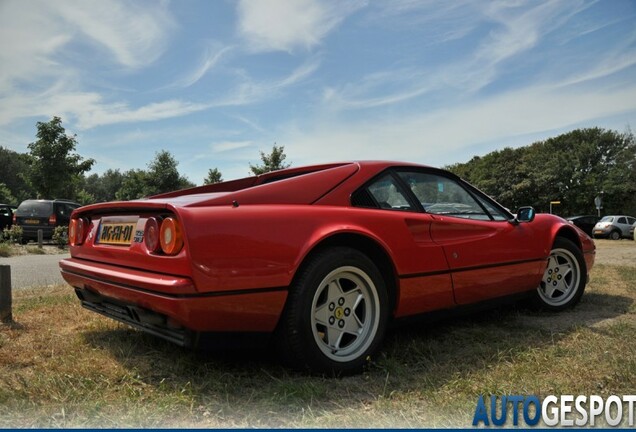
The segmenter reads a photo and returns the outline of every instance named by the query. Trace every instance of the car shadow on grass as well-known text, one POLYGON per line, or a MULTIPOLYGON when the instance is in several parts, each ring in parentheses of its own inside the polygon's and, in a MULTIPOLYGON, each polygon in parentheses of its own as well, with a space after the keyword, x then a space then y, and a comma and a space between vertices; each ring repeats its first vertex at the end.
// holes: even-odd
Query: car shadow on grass
MULTIPOLYGON (((426 396, 454 386, 476 394, 501 391, 501 389, 485 387, 470 377, 486 373, 499 365, 527 361, 533 364, 541 361, 542 352, 581 328, 591 328, 628 312, 634 303, 631 298, 619 295, 588 293, 576 308, 559 313, 535 312, 518 303, 461 316, 436 317, 390 329, 384 347, 379 356, 360 375, 339 378, 314 376, 285 369, 271 350, 247 346, 237 349, 203 352, 189 350, 121 325, 104 330, 94 330, 84 333, 85 342, 91 347, 107 351, 127 370, 134 371, 143 382, 165 394, 178 393, 188 388, 188 400, 194 417, 209 411, 211 407, 230 416, 264 416, 269 419, 265 424, 272 427, 290 425, 286 417, 305 412, 307 408, 325 410, 354 409, 362 404, 376 402, 380 399, 414 392, 426 396), (272 412, 282 414, 277 421, 272 412)), ((522 386, 514 376, 501 385, 522 386)), ((252 422, 248 419, 246 425, 260 425, 264 423, 252 422)))

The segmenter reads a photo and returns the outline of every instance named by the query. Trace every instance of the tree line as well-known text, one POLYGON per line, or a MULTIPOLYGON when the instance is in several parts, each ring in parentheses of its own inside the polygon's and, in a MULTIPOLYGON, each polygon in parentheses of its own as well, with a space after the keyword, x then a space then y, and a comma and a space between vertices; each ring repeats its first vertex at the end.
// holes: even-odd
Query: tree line
POLYGON ((474 157, 469 162, 450 165, 446 168, 468 181, 512 210, 525 205, 532 205, 539 211, 547 212, 551 201, 561 201, 552 212, 563 216, 597 214, 594 202, 595 196, 601 196, 603 201, 602 214, 636 214, 636 139, 631 131, 621 133, 600 128, 585 128, 576 130, 523 147, 509 148, 474 157))
MULTIPOLYGON (((603 214, 636 214, 636 139, 631 131, 619 132, 597 128, 574 129, 573 131, 519 148, 506 148, 473 158, 465 163, 458 163, 445 167, 474 185, 511 210, 530 204, 540 211, 548 211, 550 201, 561 201, 552 211, 563 216, 579 214, 595 214, 594 199, 598 195, 603 197, 603 214)), ((110 169, 101 174, 88 174, 95 161, 76 154, 77 139, 75 135, 67 135, 59 117, 53 117, 50 122, 37 122, 36 141, 28 145, 29 153, 19 153, 0 146, 0 202, 12 204, 31 198, 65 198, 75 200, 83 204, 116 200, 130 200, 194 186, 193 182, 178 172, 178 162, 169 151, 160 150, 144 169, 133 169, 123 172, 118 169, 110 169)), ((249 164, 249 171, 255 175, 289 167, 283 146, 274 145, 270 153, 260 152, 261 162, 255 165, 249 164)), ((223 181, 222 173, 216 168, 210 168, 203 184, 210 184, 223 181)))
MULTIPOLYGON (((77 139, 76 135, 67 135, 59 117, 54 117, 48 122, 37 122, 36 141, 28 145, 29 153, 19 153, 0 146, 0 203, 17 204, 25 199, 40 198, 46 199, 59 198, 71 199, 83 204, 116 200, 130 200, 195 186, 188 178, 179 173, 178 168, 179 163, 169 151, 161 150, 156 153, 154 159, 149 162, 146 169, 133 169, 123 172, 118 169, 110 169, 101 174, 86 174, 96 162, 92 159, 86 159, 76 153, 77 139)), ((260 152, 261 163, 255 165, 249 164, 250 171, 255 175, 289 167, 285 160, 284 146, 273 145, 271 153, 260 152)), ((216 168, 211 168, 202 183, 209 184, 223 181, 222 173, 216 168)))

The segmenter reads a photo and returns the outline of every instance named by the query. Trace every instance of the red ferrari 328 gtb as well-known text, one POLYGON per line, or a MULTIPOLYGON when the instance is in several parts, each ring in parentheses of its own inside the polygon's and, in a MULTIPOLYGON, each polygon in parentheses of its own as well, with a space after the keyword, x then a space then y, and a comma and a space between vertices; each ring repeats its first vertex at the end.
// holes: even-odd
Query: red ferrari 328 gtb
POLYGON ((576 304, 582 296, 595 255, 595 244, 586 234, 557 216, 535 213, 531 206, 519 209, 516 216, 478 190, 447 171, 419 165, 376 161, 329 164, 288 169, 257 176, 163 194, 137 201, 102 203, 79 208, 73 213, 69 231, 71 257, 60 262, 62 274, 86 308, 184 346, 197 347, 210 334, 272 333, 281 353, 292 366, 317 372, 344 373, 359 370, 378 350, 390 320, 526 292, 542 308, 558 311, 576 304))

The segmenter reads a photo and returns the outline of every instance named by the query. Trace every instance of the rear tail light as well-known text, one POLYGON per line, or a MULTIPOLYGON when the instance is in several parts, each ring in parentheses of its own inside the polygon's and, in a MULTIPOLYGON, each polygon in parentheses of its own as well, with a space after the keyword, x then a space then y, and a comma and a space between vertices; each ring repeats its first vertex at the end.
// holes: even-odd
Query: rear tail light
POLYGON ((147 220, 145 225, 144 240, 147 249, 151 252, 158 252, 161 250, 160 235, 160 230, 161 220, 154 217, 152 217, 147 220))
POLYGON ((51 225, 55 225, 57 221, 57 219, 55 214, 53 214, 49 217, 48 224, 51 225))
POLYGON ((17 218, 16 214, 13 214, 13 224, 17 224, 17 218))
POLYGON ((160 244, 163 252, 168 255, 176 255, 181 250, 183 243, 182 231, 179 222, 170 216, 162 221, 160 229, 160 244))
POLYGON ((68 232, 69 244, 72 246, 77 246, 83 243, 89 228, 90 223, 87 219, 81 218, 71 220, 69 225, 68 232))

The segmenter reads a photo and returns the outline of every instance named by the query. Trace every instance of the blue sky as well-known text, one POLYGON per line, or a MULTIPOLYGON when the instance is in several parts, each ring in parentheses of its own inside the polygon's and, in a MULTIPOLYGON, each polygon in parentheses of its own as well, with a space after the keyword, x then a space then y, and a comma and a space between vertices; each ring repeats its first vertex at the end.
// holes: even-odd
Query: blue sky
POLYGON ((506 146, 520 146, 579 127, 598 126, 622 131, 636 126, 636 2, 632 0, 594 1, 418 1, 414 0, 366 1, 259 0, 249 1, 70 1, 0 0, 0 145, 23 153, 35 138, 35 123, 59 115, 68 132, 77 134, 79 154, 97 160, 93 170, 144 168, 159 149, 170 150, 180 162, 179 171, 200 185, 209 168, 219 167, 226 180, 248 175, 248 163, 259 163, 259 150, 269 151, 274 143, 285 146, 287 157, 295 166, 329 161, 359 159, 387 159, 412 161, 437 166, 463 161, 506 146))

